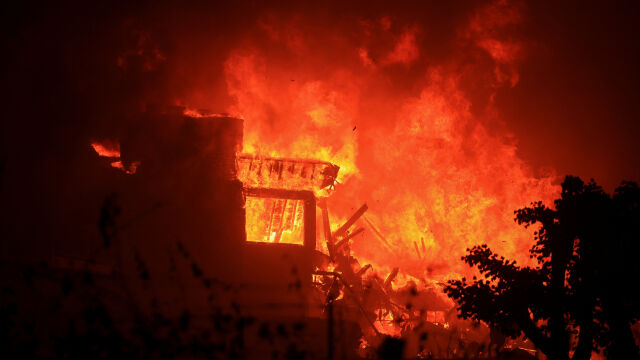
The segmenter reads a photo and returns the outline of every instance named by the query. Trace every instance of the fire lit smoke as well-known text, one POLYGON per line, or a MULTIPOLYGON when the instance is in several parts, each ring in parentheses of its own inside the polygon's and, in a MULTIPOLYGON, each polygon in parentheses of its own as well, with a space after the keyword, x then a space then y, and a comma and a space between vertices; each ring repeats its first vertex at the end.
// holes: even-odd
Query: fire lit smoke
POLYGON ((244 152, 268 156, 310 158, 328 161, 340 166, 339 184, 329 202, 333 231, 339 226, 364 202, 371 208, 361 223, 368 231, 352 240, 352 250, 362 264, 371 263, 383 277, 395 267, 415 278, 442 279, 461 276, 470 272, 459 260, 466 248, 479 244, 487 244, 501 254, 527 265, 532 234, 513 223, 513 211, 535 200, 549 201, 557 191, 552 176, 537 178, 516 153, 517 145, 504 131, 493 131, 490 125, 500 121, 492 102, 498 88, 515 86, 518 81, 517 67, 523 45, 506 34, 523 19, 519 7, 500 1, 480 9, 457 30, 451 57, 435 58, 419 45, 428 38, 438 36, 422 26, 397 22, 387 16, 322 30, 299 17, 263 16, 254 34, 242 40, 225 62, 224 71, 229 93, 236 102, 227 111, 245 118, 244 152))
MULTIPOLYGON (((295 9, 272 11, 251 8, 242 24, 194 32, 178 27, 174 47, 165 47, 160 33, 148 31, 134 20, 126 22, 125 30, 133 27, 133 48, 123 50, 114 65, 123 73, 161 81, 157 90, 141 89, 145 94, 139 101, 167 103, 226 112, 244 119, 244 152, 252 155, 323 160, 340 166, 337 187, 328 202, 332 231, 344 223, 365 202, 369 209, 356 225, 366 230, 349 241, 351 249, 362 265, 370 263, 383 278, 398 266, 401 276, 438 281, 467 274, 471 271, 459 260, 468 246, 485 243, 503 255, 527 265, 532 233, 513 223, 513 211, 535 200, 550 201, 557 192, 554 173, 537 177, 517 153, 517 143, 508 132, 494 103, 498 91, 518 85, 518 66, 529 50, 517 31, 526 19, 526 9, 521 3, 499 0, 469 9, 426 9, 420 16, 375 7, 365 15, 347 7, 341 16, 332 12, 295 9), (215 37, 209 50, 206 36, 215 37), (202 56, 192 58, 195 50, 202 56)), ((112 165, 131 173, 138 164, 126 165, 116 156, 112 165)))

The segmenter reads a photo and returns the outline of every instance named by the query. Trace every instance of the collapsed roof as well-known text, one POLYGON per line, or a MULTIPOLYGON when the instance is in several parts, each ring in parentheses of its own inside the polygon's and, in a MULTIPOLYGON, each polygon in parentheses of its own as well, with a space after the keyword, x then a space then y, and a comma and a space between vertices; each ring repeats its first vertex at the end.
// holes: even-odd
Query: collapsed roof
POLYGON ((318 196, 328 196, 333 188, 339 170, 339 166, 327 162, 315 160, 264 157, 247 154, 239 154, 236 159, 238 177, 243 183, 245 187, 291 190, 306 190, 311 191, 318 196))

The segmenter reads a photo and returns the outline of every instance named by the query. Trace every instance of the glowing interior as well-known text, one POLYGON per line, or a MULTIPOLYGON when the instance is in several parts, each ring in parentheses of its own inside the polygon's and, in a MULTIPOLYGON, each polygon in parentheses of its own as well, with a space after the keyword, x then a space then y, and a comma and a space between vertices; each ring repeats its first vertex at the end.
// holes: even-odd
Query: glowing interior
POLYGON ((304 245, 304 233, 303 229, 304 225, 304 204, 302 200, 271 198, 264 198, 247 196, 245 205, 246 211, 246 227, 247 241, 251 242, 280 243, 304 245))

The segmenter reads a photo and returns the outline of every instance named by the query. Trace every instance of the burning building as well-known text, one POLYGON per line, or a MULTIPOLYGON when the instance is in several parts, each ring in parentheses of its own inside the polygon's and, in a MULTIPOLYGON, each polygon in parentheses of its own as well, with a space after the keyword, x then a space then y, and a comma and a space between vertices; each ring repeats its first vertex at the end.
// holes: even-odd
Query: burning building
MULTIPOLYGON (((243 190, 245 202, 245 223, 246 235, 244 268, 247 272, 246 281, 256 280, 264 284, 272 283, 293 284, 305 293, 309 291, 311 284, 311 274, 314 269, 314 254, 316 247, 316 193, 333 186, 338 168, 332 164, 321 162, 289 159, 260 158, 249 155, 239 155, 237 159, 239 177, 243 183, 243 190)), ((275 289, 280 294, 282 289, 275 289)))
POLYGON ((246 332, 261 333, 266 344, 300 329, 298 318, 310 326, 305 336, 314 338, 325 355, 330 336, 340 340, 340 324, 345 324, 345 338, 363 338, 362 348, 373 347, 378 335, 410 335, 422 320, 433 334, 447 335, 457 324, 439 290, 448 280, 477 275, 460 260, 466 249, 482 243, 522 266, 533 264, 528 254, 534 229, 524 229, 513 222, 513 211, 539 199, 549 204, 559 192, 557 173, 600 178, 638 178, 636 129, 634 91, 633 32, 619 21, 618 12, 637 14, 621 5, 613 10, 581 5, 592 17, 578 17, 574 8, 542 2, 496 0, 476 3, 431 2, 391 4, 386 2, 257 4, 253 2, 152 2, 109 6, 77 1, 45 5, 21 4, 3 25, 5 102, 0 144, 0 184, 3 196, 0 230, 2 263, 9 269, 3 280, 11 284, 44 263, 59 283, 81 284, 85 269, 110 290, 110 303, 137 304, 149 316, 159 311, 180 319, 184 308, 201 321, 213 306, 265 321, 246 324, 246 332), (223 114, 186 110, 184 106, 219 109, 223 114), (336 328, 327 327, 330 304, 336 328))
MULTIPOLYGON (((124 276, 140 302, 154 301, 158 307, 177 314, 184 305, 204 317, 212 306, 207 290, 214 284, 224 284, 224 295, 219 295, 216 305, 236 308, 237 315, 258 321, 243 330, 246 351, 254 357, 272 347, 296 345, 299 350, 319 354, 339 352, 348 358, 355 357, 362 340, 364 348, 378 344, 385 334, 399 335, 418 325, 427 323, 444 333, 448 322, 446 312, 452 308, 432 285, 426 293, 424 285, 411 281, 399 286, 392 286, 399 274, 397 268, 381 279, 372 264, 361 264, 351 251, 350 244, 365 233, 372 233, 379 241, 388 242, 380 230, 365 215, 369 206, 363 205, 342 223, 332 226, 327 202, 334 193, 340 168, 327 161, 270 157, 241 153, 242 120, 222 115, 209 115, 177 108, 148 111, 139 121, 139 132, 132 132, 116 146, 107 142, 94 142, 91 146, 98 156, 105 159, 104 166, 118 178, 118 206, 125 210, 125 224, 118 226, 118 237, 114 236, 115 262, 100 265, 124 276), (277 346, 253 335, 260 332, 260 326, 279 326, 286 332, 301 326, 295 337, 277 346), (141 263, 149 273, 164 280, 154 283, 152 294, 138 280, 141 263), (180 262, 185 260, 196 277, 182 275, 178 280, 180 262), (158 127, 160 123, 164 131, 150 130, 145 126, 158 127), (177 259, 170 249, 176 249, 183 259, 177 259), (168 253, 158 253, 163 247, 168 253)), ((67 267, 79 257, 56 255, 56 266, 67 267)))

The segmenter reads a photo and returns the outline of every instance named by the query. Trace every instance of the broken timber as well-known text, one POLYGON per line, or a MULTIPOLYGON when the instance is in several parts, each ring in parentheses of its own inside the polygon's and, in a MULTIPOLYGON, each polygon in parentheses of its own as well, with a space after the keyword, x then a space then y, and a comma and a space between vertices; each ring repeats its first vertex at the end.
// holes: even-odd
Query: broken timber
POLYGON ((392 271, 387 277, 384 282, 384 289, 386 290, 390 288, 391 284, 396 277, 397 277, 399 270, 399 268, 398 267, 394 267, 392 270, 392 271))
POLYGON ((258 156, 250 154, 239 154, 236 158, 237 178, 242 181, 245 187, 288 189, 307 190, 315 192, 324 189, 332 190, 339 170, 339 166, 323 161, 303 159, 274 158, 270 157, 258 156))
POLYGON ((364 231, 364 228, 359 228, 354 231, 346 236, 341 240, 337 243, 335 244, 335 248, 338 248, 347 243, 349 240, 358 235, 364 231))
POLYGON ((338 229, 332 234, 332 238, 336 238, 339 236, 343 236, 352 225, 368 210, 368 206, 364 203, 347 221, 347 222, 338 229))
POLYGON ((416 253, 418 258, 422 259, 422 256, 417 244, 417 242, 413 241, 415 242, 413 242, 416 253))
POLYGON ((320 207, 322 215, 323 229, 325 239, 328 252, 329 252, 329 256, 332 262, 335 261, 334 251, 334 247, 333 238, 331 234, 329 218, 327 203, 327 199, 323 199, 318 202, 318 206, 320 207))
POLYGON ((365 222, 368 224, 373 231, 376 236, 380 239, 387 248, 388 250, 392 250, 392 249, 389 243, 374 224, 366 217, 364 217, 365 222))

